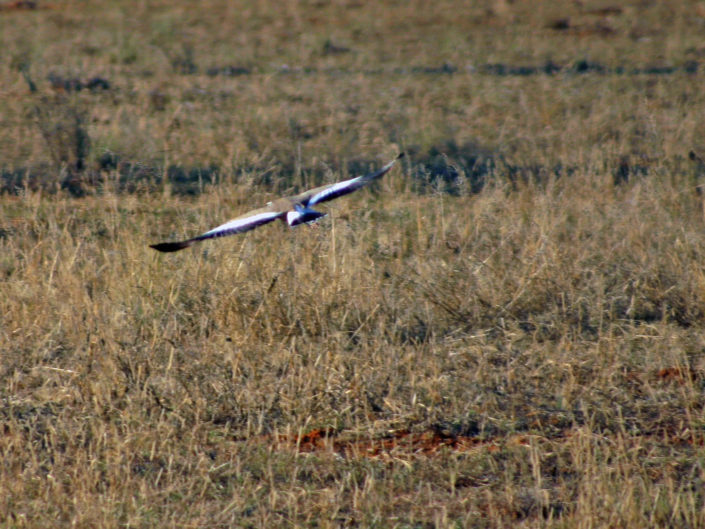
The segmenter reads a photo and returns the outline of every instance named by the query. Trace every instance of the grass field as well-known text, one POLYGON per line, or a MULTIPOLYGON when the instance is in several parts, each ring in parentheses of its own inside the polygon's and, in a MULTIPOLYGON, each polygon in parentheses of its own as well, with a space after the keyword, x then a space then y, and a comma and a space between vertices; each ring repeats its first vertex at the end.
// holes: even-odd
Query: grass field
POLYGON ((705 527, 705 51, 703 2, 383 1, 55 2, 0 3, 0 527, 374 527, 380 528, 539 527, 705 527), (172 254, 156 254, 148 244, 194 236, 277 196, 377 169, 403 150, 408 155, 379 185, 320 207, 330 214, 314 228, 272 225, 172 254))

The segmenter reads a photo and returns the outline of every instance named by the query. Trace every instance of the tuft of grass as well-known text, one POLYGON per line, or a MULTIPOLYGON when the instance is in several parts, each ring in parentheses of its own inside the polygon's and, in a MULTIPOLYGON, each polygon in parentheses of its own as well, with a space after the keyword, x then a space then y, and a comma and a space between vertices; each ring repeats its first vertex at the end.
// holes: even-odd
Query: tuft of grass
POLYGON ((90 137, 87 128, 88 117, 86 109, 75 102, 63 97, 49 99, 45 98, 33 106, 32 111, 38 128, 44 140, 54 167, 60 168, 61 186, 78 193, 73 182, 85 171, 91 145, 90 137))

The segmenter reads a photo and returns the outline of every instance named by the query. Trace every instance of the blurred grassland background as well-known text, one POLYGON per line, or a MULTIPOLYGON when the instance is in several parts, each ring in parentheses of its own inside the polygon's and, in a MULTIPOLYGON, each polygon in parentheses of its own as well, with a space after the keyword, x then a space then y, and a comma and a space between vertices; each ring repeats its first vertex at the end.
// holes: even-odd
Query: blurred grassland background
POLYGON ((705 527, 705 249, 703 195, 705 172, 705 2, 339 1, 20 2, 0 5, 0 527, 705 527), (402 150, 409 155, 375 187, 331 203, 317 229, 270 226, 170 255, 153 253, 148 243, 192 236, 282 194, 364 173, 389 161, 402 150))

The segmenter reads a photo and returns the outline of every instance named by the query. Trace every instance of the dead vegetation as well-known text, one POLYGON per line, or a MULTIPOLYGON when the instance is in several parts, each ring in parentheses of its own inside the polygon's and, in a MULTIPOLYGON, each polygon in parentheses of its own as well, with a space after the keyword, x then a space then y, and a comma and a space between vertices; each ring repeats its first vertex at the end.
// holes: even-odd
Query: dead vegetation
POLYGON ((13 60, 0 64, 0 169, 4 179, 0 221, 0 527, 537 527, 704 527, 705 341, 705 246, 702 186, 702 104, 699 36, 690 21, 700 18, 698 4, 559 4, 439 2, 430 13, 419 5, 286 2, 287 22, 267 3, 155 4, 76 5, 66 1, 46 9, 0 11, 0 43, 13 60), (149 250, 149 242, 194 235, 281 193, 375 168, 402 149, 411 155, 375 188, 332 203, 318 229, 269 226, 166 257, 149 250), (108 88, 89 89, 90 79, 105 79, 108 88))

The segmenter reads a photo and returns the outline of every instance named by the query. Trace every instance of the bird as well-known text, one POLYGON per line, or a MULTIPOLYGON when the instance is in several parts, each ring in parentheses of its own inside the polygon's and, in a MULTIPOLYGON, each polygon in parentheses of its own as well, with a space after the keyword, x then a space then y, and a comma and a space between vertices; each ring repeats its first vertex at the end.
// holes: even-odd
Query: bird
POLYGON ((293 196, 283 197, 270 202, 266 206, 245 213, 195 237, 181 241, 156 243, 149 246, 160 252, 175 252, 189 247, 201 241, 246 232, 275 220, 280 219, 291 227, 306 223, 312 223, 327 215, 311 208, 315 205, 341 197, 357 190, 379 179, 391 170, 397 161, 404 156, 403 151, 393 160, 375 172, 343 181, 314 188, 293 196))

